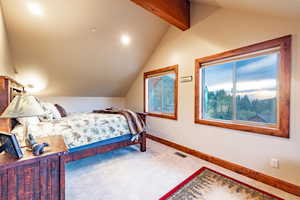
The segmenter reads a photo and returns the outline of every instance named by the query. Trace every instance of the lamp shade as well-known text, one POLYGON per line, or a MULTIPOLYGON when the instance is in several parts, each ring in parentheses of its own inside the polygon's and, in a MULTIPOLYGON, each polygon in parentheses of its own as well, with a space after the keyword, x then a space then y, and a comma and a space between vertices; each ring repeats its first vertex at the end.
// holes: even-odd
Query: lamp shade
POLYGON ((37 101, 34 96, 24 95, 17 95, 1 115, 1 118, 17 118, 28 117, 39 116, 44 115, 45 112, 44 111, 40 104, 37 101))

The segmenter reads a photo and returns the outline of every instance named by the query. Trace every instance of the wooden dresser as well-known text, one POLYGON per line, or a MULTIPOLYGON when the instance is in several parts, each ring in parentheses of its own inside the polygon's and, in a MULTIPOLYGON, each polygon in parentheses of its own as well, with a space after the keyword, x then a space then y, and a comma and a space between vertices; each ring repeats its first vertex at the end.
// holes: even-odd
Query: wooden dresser
MULTIPOLYGON (((0 114, 4 112, 5 109, 16 95, 24 92, 24 88, 21 84, 10 78, 5 76, 0 76, 0 114)), ((10 132, 13 126, 13 121, 9 119, 0 119, 0 131, 6 132, 10 132)))
POLYGON ((31 152, 24 150, 23 149, 24 157, 18 160, 6 153, 0 154, 0 199, 3 200, 61 200, 65 199, 65 186, 65 163, 62 156, 67 150, 62 136, 54 136, 50 137, 44 138, 40 142, 48 142, 50 146, 42 156, 33 156, 31 152))

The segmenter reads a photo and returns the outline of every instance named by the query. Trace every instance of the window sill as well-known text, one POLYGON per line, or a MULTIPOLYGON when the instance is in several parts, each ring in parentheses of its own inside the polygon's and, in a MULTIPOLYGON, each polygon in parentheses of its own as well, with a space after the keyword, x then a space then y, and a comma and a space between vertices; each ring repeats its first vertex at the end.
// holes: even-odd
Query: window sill
POLYGON ((149 116, 162 118, 174 120, 177 120, 177 116, 175 115, 169 115, 163 114, 151 113, 147 112, 148 117, 149 116))
POLYGON ((195 123, 205 125, 215 126, 225 128, 236 130, 251 132, 257 133, 259 134, 270 135, 285 138, 289 138, 289 134, 288 130, 281 129, 277 127, 273 127, 265 126, 241 124, 231 122, 217 121, 208 120, 200 119, 195 119, 195 123))

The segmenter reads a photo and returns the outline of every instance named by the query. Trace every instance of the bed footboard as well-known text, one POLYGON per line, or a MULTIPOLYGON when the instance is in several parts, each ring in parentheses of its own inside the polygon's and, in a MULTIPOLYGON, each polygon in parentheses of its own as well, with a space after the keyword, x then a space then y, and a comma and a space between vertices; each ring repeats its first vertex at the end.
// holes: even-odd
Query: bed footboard
MULTIPOLYGON (((131 139, 118 142, 101 146, 91 148, 77 151, 73 152, 66 152, 63 157, 65 162, 69 162, 74 161, 88 157, 97 155, 103 153, 111 151, 128 146, 139 144, 140 146, 140 150, 141 152, 145 152, 146 150, 146 132, 142 132, 144 133, 141 133, 139 138, 138 141, 131 141, 131 139)), ((143 120, 146 124, 146 118, 147 114, 145 113, 137 113, 143 120)))
MULTIPOLYGON (((146 132, 142 133, 141 134, 140 149, 141 152, 145 152, 146 150, 146 132)), ((139 112, 137 112, 137 113, 144 122, 146 125, 146 119, 147 113, 139 112)))
POLYGON ((94 156, 103 153, 108 152, 121 148, 133 145, 139 144, 140 146, 140 150, 141 152, 145 152, 146 150, 146 135, 145 133, 141 133, 141 135, 138 140, 139 141, 131 141, 131 139, 118 142, 101 146, 90 148, 73 152, 65 152, 64 157, 65 162, 69 162, 74 161, 92 156, 94 156))
POLYGON ((141 133, 140 142, 140 151, 142 152, 146 152, 146 133, 141 133))

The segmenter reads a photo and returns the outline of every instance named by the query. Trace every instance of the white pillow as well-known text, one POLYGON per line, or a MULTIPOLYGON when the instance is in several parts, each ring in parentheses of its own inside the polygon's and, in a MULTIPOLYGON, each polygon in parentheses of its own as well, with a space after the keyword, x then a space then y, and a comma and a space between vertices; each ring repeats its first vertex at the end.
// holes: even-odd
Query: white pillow
POLYGON ((25 125, 26 122, 28 125, 33 124, 34 124, 34 125, 39 123, 40 121, 41 120, 37 117, 26 117, 22 118, 17 118, 17 120, 20 124, 25 125))
POLYGON ((61 119, 61 116, 59 112, 55 106, 53 105, 55 104, 43 102, 42 101, 41 105, 45 112, 45 115, 40 117, 41 121, 46 121, 57 120, 61 119))

